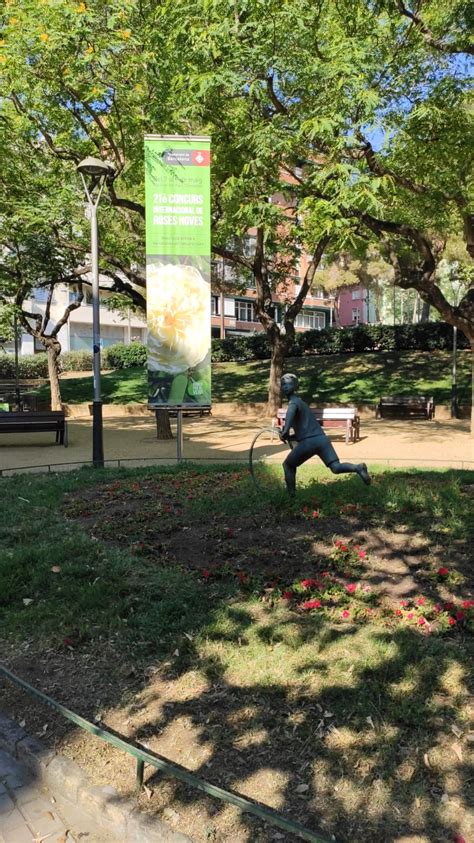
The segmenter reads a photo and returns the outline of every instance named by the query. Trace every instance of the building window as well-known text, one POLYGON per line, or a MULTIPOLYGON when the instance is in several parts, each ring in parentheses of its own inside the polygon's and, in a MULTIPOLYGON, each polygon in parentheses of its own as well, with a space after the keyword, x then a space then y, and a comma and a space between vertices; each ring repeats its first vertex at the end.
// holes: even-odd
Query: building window
MULTIPOLYGON (((82 305, 92 305, 92 290, 86 287, 83 291, 83 296, 82 305)), ((71 288, 69 291, 69 303, 73 303, 77 301, 79 293, 77 289, 71 288)))
MULTIPOLYGON (((70 350, 92 350, 93 340, 92 324, 75 324, 71 326, 70 335, 70 350)), ((125 339, 124 328, 116 325, 109 326, 103 325, 101 328, 101 349, 119 343, 123 344, 125 339)))
POLYGON ((256 322, 255 315, 254 306, 253 302, 249 301, 235 300, 235 317, 238 321, 245 322, 256 322))
POLYGON ((357 326, 359 323, 360 317, 360 313, 359 308, 353 308, 352 311, 352 320, 357 326))
POLYGON ((307 329, 314 329, 321 330, 326 327, 326 320, 325 313, 320 311, 306 309, 299 313, 295 320, 295 327, 307 329))
POLYGON ((41 303, 46 303, 48 300, 50 290, 43 288, 36 288, 33 293, 35 301, 41 303))
POLYGON ((352 291, 352 300, 356 300, 361 298, 361 292, 359 289, 355 289, 353 290, 352 291))
POLYGON ((211 316, 215 316, 219 315, 219 297, 217 296, 211 296, 211 316))

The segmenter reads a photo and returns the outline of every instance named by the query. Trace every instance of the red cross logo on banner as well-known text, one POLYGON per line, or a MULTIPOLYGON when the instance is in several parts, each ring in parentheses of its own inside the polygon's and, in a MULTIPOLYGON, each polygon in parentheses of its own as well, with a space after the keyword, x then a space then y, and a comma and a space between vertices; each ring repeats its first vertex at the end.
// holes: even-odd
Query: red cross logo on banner
POLYGON ((192 152, 192 164, 200 166, 210 166, 210 152, 205 150, 196 150, 192 152))

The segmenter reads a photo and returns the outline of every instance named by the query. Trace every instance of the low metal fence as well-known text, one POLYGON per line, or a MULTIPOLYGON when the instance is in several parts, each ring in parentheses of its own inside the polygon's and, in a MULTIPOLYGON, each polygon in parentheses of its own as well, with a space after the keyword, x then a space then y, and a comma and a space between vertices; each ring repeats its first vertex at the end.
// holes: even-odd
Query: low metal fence
POLYGON ((143 787, 145 764, 177 779, 187 785, 224 802, 235 806, 244 812, 253 814, 261 820, 311 843, 329 843, 328 839, 287 818, 270 808, 231 791, 226 790, 199 777, 185 768, 134 742, 128 741, 114 731, 92 723, 61 704, 13 673, 5 666, 0 663, 0 674, 32 695, 77 726, 130 755, 136 759, 136 779, 137 791, 143 787))
MULTIPOLYGON (((156 457, 114 458, 104 460, 104 468, 139 467, 144 467, 156 465, 170 465, 200 463, 206 464, 219 463, 229 463, 247 465, 248 461, 246 456, 238 457, 230 457, 220 456, 212 457, 183 459, 179 460, 173 457, 156 457)), ((377 458, 361 455, 356 458, 371 465, 400 468, 443 468, 457 470, 474 470, 474 460, 413 459, 405 458, 377 458)), ((16 474, 27 473, 49 474, 70 471, 83 467, 94 467, 93 461, 82 461, 0 468, 0 477, 12 476, 16 474)), ((281 460, 281 454, 272 458, 263 458, 266 462, 273 463, 281 460)))

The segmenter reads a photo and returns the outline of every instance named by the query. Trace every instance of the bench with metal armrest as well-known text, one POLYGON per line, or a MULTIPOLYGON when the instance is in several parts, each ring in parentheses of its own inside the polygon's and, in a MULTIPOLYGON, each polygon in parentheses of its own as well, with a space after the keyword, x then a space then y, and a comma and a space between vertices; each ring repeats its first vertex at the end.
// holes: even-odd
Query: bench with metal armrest
MULTIPOLYGON (((313 414, 323 427, 341 427, 345 428, 345 440, 347 445, 350 442, 357 442, 360 437, 360 418, 355 407, 322 408, 322 409, 310 407, 313 414)), ((278 430, 283 429, 286 417, 287 408, 280 408, 277 413, 274 425, 278 430)))
POLYGON ((399 414, 405 416, 422 416, 429 420, 433 420, 435 415, 435 405, 433 397, 419 396, 392 395, 381 397, 376 407, 376 418, 383 418, 389 415, 399 414))

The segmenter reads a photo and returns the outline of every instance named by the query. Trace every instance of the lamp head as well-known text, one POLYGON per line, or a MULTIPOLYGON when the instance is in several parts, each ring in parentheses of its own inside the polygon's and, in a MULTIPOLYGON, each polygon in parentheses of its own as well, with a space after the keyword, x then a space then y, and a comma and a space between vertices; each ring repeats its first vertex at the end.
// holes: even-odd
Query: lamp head
POLYGON ((110 177, 115 174, 115 170, 112 165, 99 159, 89 156, 83 160, 78 164, 76 169, 83 175, 94 177, 110 177))

